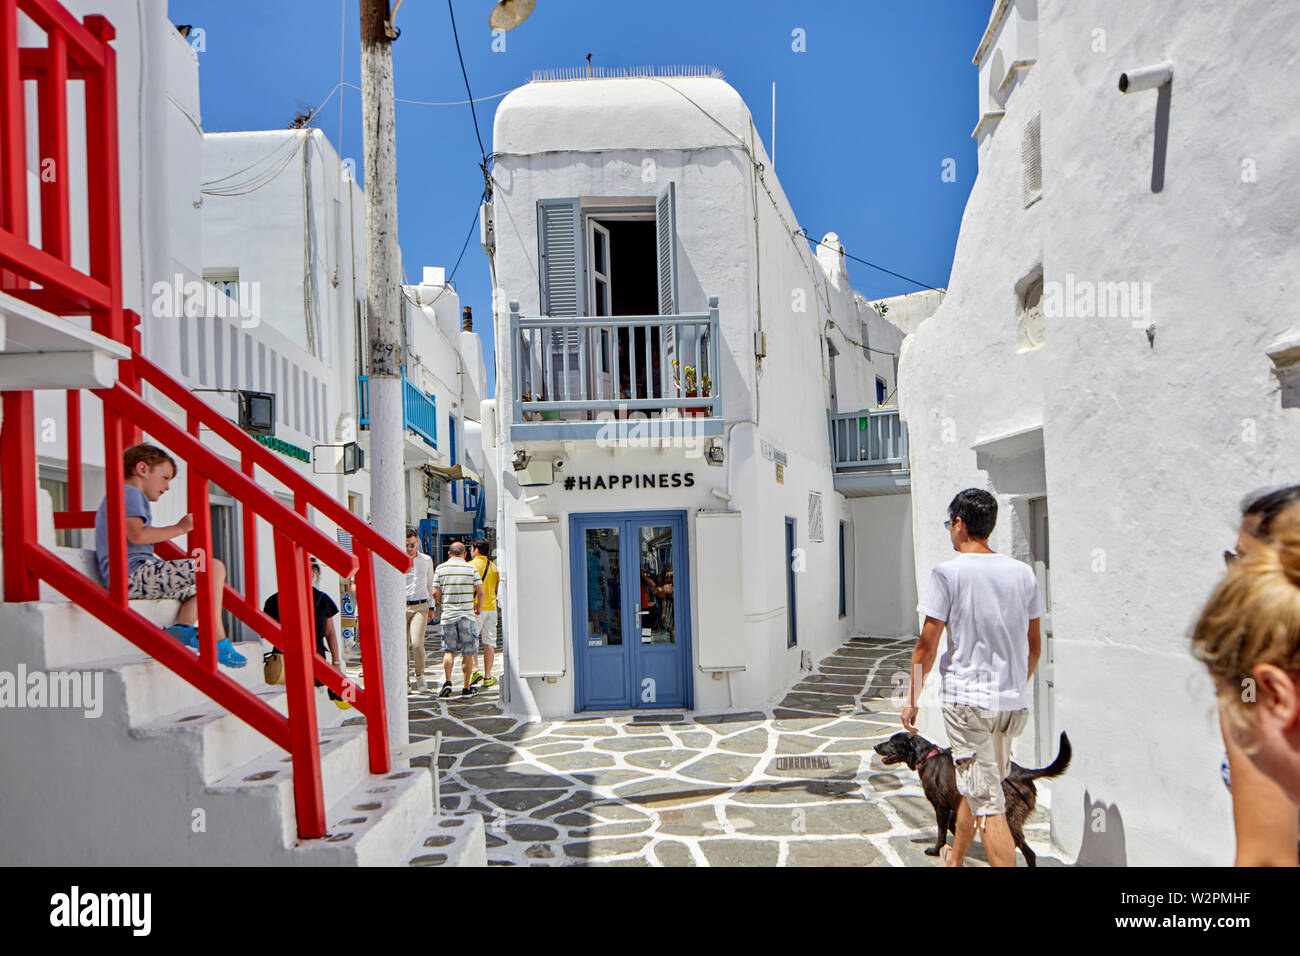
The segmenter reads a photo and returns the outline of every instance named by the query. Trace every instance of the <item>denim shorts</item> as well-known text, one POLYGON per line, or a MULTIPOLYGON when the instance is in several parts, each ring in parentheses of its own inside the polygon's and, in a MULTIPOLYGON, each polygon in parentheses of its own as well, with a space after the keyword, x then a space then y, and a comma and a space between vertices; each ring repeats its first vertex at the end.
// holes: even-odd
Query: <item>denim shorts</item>
POLYGON ((478 653, 479 645, 475 617, 459 617, 451 621, 441 624, 443 649, 445 653, 469 655, 478 653))
POLYGON ((170 561, 155 557, 144 560, 128 577, 128 598, 133 599, 176 599, 183 602, 196 595, 197 587, 193 560, 188 558, 170 561))

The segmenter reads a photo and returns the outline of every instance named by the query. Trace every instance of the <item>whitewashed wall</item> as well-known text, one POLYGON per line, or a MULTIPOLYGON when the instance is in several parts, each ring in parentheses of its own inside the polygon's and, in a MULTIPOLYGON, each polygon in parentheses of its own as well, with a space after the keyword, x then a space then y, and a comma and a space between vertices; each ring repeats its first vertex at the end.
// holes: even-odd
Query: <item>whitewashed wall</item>
MULTIPOLYGON (((1234 847, 1229 799, 1218 772, 1222 751, 1209 680, 1188 653, 1188 627, 1223 570, 1221 552, 1234 540, 1237 501, 1252 487, 1295 480, 1300 467, 1300 418, 1283 404, 1264 348, 1295 324, 1286 283, 1268 279, 1297 273, 1300 239, 1286 171, 1300 156, 1300 128, 1276 107, 1275 65, 1295 60, 1300 45, 1286 11, 1263 3, 1138 6, 1111 0, 1082 4, 1041 0, 1039 21, 1041 58, 1007 102, 1007 116, 986 144, 959 238, 949 296, 903 348, 903 410, 911 430, 918 581, 950 553, 940 522, 948 498, 962 487, 988 483, 970 448, 975 440, 1041 423, 1050 515, 1057 726, 1071 734, 1075 756, 1069 775, 1052 785, 1052 833, 1063 851, 1091 863, 1203 865, 1230 863, 1234 847), (1047 315, 1043 347, 1016 354, 1014 283, 1039 260, 1047 282, 1150 282, 1150 315, 1047 315), (1151 192, 1156 93, 1119 94, 1119 74, 1169 58, 1175 63, 1166 177, 1161 193, 1151 192), (1020 127, 1042 105, 1043 200, 1025 211, 1020 204, 1020 127)), ((1005 508, 992 547, 1013 553, 1024 547, 1005 508)))

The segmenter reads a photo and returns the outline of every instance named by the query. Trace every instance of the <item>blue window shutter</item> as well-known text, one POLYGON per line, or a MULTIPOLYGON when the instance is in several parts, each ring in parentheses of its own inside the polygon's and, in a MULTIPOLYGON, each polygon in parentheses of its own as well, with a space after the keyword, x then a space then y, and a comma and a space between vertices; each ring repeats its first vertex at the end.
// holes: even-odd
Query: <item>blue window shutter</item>
POLYGON ((656 240, 658 265, 659 311, 661 315, 676 315, 679 311, 678 271, 675 220, 675 183, 670 181, 658 195, 656 205, 656 240))
POLYGON ((538 200, 539 249, 541 262, 540 277, 540 311, 543 316, 579 316, 585 314, 584 284, 582 280, 581 255, 582 250, 579 200, 575 198, 538 200))

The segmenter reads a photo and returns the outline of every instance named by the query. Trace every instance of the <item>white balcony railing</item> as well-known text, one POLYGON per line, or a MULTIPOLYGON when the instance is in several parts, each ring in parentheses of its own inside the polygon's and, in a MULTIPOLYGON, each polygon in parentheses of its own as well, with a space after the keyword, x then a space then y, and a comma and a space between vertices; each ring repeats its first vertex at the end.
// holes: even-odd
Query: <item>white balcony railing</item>
POLYGON ((609 423, 621 420, 648 419, 691 423, 703 434, 720 434, 722 420, 720 342, 717 297, 710 297, 708 312, 646 316, 538 317, 520 315, 518 302, 510 302, 513 396, 512 431, 516 438, 542 439, 598 437, 609 423))

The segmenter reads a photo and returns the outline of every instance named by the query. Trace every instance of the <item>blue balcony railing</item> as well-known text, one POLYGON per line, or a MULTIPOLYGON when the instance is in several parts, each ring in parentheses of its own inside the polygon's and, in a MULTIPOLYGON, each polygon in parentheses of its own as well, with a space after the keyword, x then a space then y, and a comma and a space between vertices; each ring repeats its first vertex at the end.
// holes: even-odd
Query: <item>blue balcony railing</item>
POLYGON ((673 315, 611 316, 523 316, 516 301, 510 303, 512 395, 511 434, 513 441, 600 438, 620 424, 634 426, 637 419, 659 419, 652 431, 662 434, 687 426, 702 435, 721 435, 723 430, 721 338, 717 297, 710 297, 708 311, 673 315))
POLYGON ((896 408, 881 408, 848 413, 833 413, 829 415, 833 469, 836 474, 878 470, 900 470, 909 468, 908 432, 896 408))
MULTIPOLYGON (((435 398, 424 393, 407 378, 403 367, 402 374, 403 427, 412 431, 433 448, 437 449, 437 414, 435 398)), ((358 420, 360 428, 370 427, 369 400, 369 376, 358 376, 358 420)))
POLYGON ((407 379, 403 370, 403 415, 405 427, 414 432, 433 448, 437 449, 437 413, 435 399, 423 392, 407 379))

